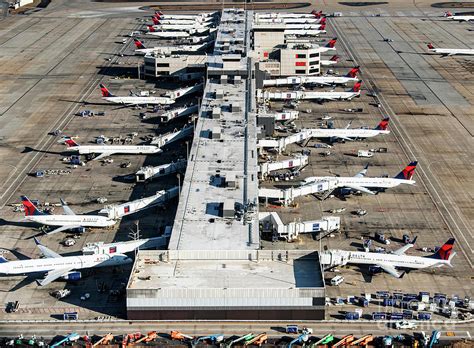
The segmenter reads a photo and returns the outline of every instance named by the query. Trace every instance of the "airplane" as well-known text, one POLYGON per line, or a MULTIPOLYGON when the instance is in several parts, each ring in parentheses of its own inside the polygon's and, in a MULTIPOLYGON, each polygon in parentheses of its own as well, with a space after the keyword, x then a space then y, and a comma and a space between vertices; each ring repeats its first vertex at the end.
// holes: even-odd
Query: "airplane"
POLYGON ((275 23, 296 24, 325 24, 326 22, 326 17, 322 17, 318 18, 319 17, 307 18, 292 18, 279 17, 275 18, 257 18, 256 21, 262 23, 275 23))
POLYGON ((293 76, 281 79, 264 80, 263 85, 266 86, 296 85, 304 85, 308 84, 317 85, 344 85, 350 82, 356 82, 360 80, 357 78, 357 74, 360 70, 360 67, 354 67, 346 75, 340 76, 335 75, 315 76, 293 76))
POLYGON ((135 95, 127 96, 117 96, 113 94, 109 91, 105 85, 99 84, 102 94, 103 99, 109 102, 120 104, 123 104, 131 106, 136 105, 143 105, 152 104, 167 105, 174 104, 175 100, 168 97, 139 96, 135 95))
POLYGON ((155 154, 160 153, 163 151, 160 147, 152 145, 80 145, 73 139, 67 137, 63 140, 68 147, 68 151, 77 151, 80 155, 85 154, 100 154, 92 160, 98 160, 111 155, 116 154, 155 154))
POLYGON ((157 30, 166 31, 170 30, 171 31, 188 31, 192 29, 201 30, 208 30, 212 27, 210 23, 204 23, 202 24, 197 24, 199 25, 194 24, 190 25, 186 24, 169 24, 147 25, 149 31, 157 30))
POLYGON ((443 56, 464 55, 474 55, 474 49, 455 49, 439 48, 435 48, 430 42, 427 46, 431 52, 443 55, 443 56))
POLYGON ((334 55, 328 60, 320 60, 320 65, 323 66, 331 66, 337 64, 340 58, 338 55, 334 55))
POLYGON ((324 23, 323 25, 319 26, 319 29, 305 29, 297 28, 299 29, 294 28, 294 29, 285 28, 284 33, 284 35, 308 36, 317 36, 321 34, 325 34, 326 32, 324 23))
POLYGON ((337 38, 334 38, 330 40, 325 46, 321 46, 319 49, 320 53, 322 53, 330 51, 336 51, 336 47, 335 46, 337 42, 337 38))
POLYGON ((164 14, 160 11, 156 11, 153 17, 155 18, 162 19, 204 19, 208 20, 213 18, 215 16, 216 12, 206 13, 202 13, 195 15, 184 15, 168 14, 164 14))
POLYGON ((259 89, 257 91, 257 99, 262 100, 314 100, 320 103, 327 101, 351 100, 356 97, 360 97, 360 89, 362 81, 359 81, 354 84, 352 88, 346 91, 342 92, 331 91, 325 92, 303 91, 287 91, 289 92, 282 91, 270 92, 259 89))
POLYGON ((40 286, 44 286, 60 278, 74 281, 82 278, 82 274, 78 270, 95 267, 117 266, 132 263, 132 259, 124 254, 98 254, 74 256, 62 256, 41 244, 35 237, 34 239, 35 243, 41 251, 45 258, 23 260, 11 261, 6 260, 3 256, 0 256, 0 274, 11 275, 18 275, 34 273, 45 273, 44 279, 36 281, 40 286))
POLYGON ((42 212, 25 196, 21 196, 22 203, 24 208, 26 220, 49 226, 61 226, 46 234, 53 234, 64 231, 74 229, 82 229, 86 227, 109 227, 114 225, 116 221, 104 216, 94 215, 77 215, 69 208, 65 202, 61 199, 61 203, 65 214, 61 215, 45 214, 47 213, 42 212))
MULTIPOLYGON (((352 177, 336 177, 336 181, 337 181, 335 189, 341 189, 343 194, 354 191, 367 193, 373 195, 377 194, 378 192, 382 192, 389 188, 393 188, 401 184, 415 185, 416 181, 412 180, 413 175, 417 165, 416 160, 407 165, 404 169, 393 178, 383 177, 366 177, 368 169, 368 163, 364 168, 364 169, 352 177)), ((318 181, 325 180, 334 179, 334 177, 309 177, 303 180, 302 184, 305 185, 318 181)))
POLYGON ((152 26, 148 26, 149 31, 145 33, 148 35, 154 36, 158 38, 174 39, 181 38, 187 38, 194 34, 193 30, 181 31, 158 31, 152 26))
POLYGON ((474 15, 470 15, 458 14, 453 15, 450 11, 448 11, 444 13, 444 18, 445 16, 448 20, 449 19, 461 22, 464 21, 468 21, 466 22, 473 21, 474 19, 474 15))
POLYGON ((317 12, 314 10, 310 13, 306 13, 308 14, 302 13, 262 13, 257 14, 258 18, 311 18, 318 17, 318 18, 322 15, 322 11, 317 12))
POLYGON ((373 274, 384 271, 397 278, 403 278, 405 271, 400 272, 398 269, 403 269, 407 270, 416 269, 421 269, 433 267, 441 267, 445 265, 452 267, 451 261, 457 252, 453 252, 454 238, 450 238, 438 251, 431 255, 422 257, 418 256, 411 256, 404 254, 407 250, 414 246, 414 244, 408 244, 391 253, 359 252, 355 251, 333 250, 323 251, 321 254, 321 263, 325 265, 333 266, 351 264, 364 264, 369 265, 369 272, 373 274))

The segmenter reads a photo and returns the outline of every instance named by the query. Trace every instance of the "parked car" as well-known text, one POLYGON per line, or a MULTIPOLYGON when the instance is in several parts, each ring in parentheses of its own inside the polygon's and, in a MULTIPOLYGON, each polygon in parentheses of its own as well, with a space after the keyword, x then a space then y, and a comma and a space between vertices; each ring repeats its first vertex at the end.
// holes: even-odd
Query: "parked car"
POLYGON ((413 322, 405 320, 401 321, 399 321, 395 323, 395 328, 399 330, 404 329, 416 329, 417 325, 413 322))

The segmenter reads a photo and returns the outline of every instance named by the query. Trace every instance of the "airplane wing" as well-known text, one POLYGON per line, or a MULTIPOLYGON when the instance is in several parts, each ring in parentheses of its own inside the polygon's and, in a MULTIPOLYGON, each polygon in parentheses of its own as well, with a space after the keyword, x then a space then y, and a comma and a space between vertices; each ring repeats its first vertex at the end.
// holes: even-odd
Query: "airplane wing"
POLYGON ((98 160, 111 155, 114 153, 112 152, 104 152, 102 153, 98 156, 93 159, 94 160, 98 160))
POLYGON ((400 272, 395 269, 396 268, 391 265, 385 264, 377 264, 377 266, 378 266, 391 275, 396 278, 400 278, 403 277, 404 273, 405 272, 400 272))
POLYGON ((41 244, 37 238, 35 237, 34 239, 35 243, 40 250, 41 250, 42 254, 48 258, 58 258, 62 257, 62 256, 48 248, 41 244))
POLYGON ((66 215, 76 215, 63 199, 60 198, 60 201, 63 209, 66 215))
POLYGON ((352 123, 352 119, 347 125, 345 128, 345 129, 349 129, 352 123))
POLYGON ((53 234, 67 230, 72 229, 80 228, 84 226, 78 225, 73 226, 69 225, 65 225, 67 226, 62 226, 52 231, 45 233, 48 235, 53 234))
POLYGON ((37 280, 38 284, 42 286, 46 285, 65 275, 72 270, 74 269, 72 268, 61 268, 63 269, 58 269, 48 272, 45 278, 41 280, 37 280))
POLYGON ((366 174, 368 170, 368 163, 364 168, 363 170, 362 170, 353 177, 355 177, 360 178, 365 177, 366 174))
POLYGON ((345 185, 343 186, 354 190, 359 191, 373 195, 376 193, 364 187, 355 185, 345 185))
POLYGON ((343 139, 349 141, 353 141, 353 139, 348 137, 340 136, 334 136, 337 138, 343 139))
POLYGON ((406 251, 414 246, 414 244, 408 244, 394 251, 393 250, 393 254, 398 255, 404 255, 406 251))

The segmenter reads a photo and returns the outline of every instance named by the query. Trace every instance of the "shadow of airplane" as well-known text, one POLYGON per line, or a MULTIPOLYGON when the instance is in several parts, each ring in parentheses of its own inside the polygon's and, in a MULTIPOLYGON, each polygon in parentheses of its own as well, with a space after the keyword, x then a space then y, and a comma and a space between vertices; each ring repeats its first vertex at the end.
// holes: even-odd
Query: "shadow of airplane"
POLYGON ((51 154, 62 155, 66 152, 45 151, 47 150, 38 150, 28 146, 27 145, 21 153, 39 152, 40 153, 51 154))

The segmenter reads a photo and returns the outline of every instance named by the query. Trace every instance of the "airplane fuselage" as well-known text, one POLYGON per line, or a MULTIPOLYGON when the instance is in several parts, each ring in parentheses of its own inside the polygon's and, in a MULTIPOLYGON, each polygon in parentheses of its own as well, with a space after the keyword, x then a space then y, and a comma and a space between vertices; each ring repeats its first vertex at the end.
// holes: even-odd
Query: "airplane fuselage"
POLYGON ((452 20, 459 21, 474 21, 474 15, 458 15, 456 16, 448 16, 447 18, 452 20))
POLYGON ((102 153, 119 154, 153 154, 158 153, 163 151, 159 147, 151 145, 82 145, 78 146, 68 147, 68 151, 76 151, 80 154, 98 154, 102 153))
MULTIPOLYGON (((347 100, 351 100, 356 97, 360 96, 360 92, 324 92, 302 91, 275 92, 269 92, 265 91, 260 93, 259 98, 270 100, 311 100, 328 101, 347 100)), ((353 129, 350 131, 358 131, 353 129)))
MULTIPOLYGON (((116 96, 112 97, 103 97, 104 100, 114 103, 130 105, 135 105, 158 104, 165 105, 174 103, 174 100, 164 97, 143 97, 129 96, 123 97, 116 96)), ((153 49, 144 49, 151 52, 156 51, 153 49)), ((135 50, 138 51, 144 51, 142 50, 135 50)))
POLYGON ((111 254, 95 254, 93 255, 71 256, 52 258, 46 258, 23 260, 5 262, 0 264, 0 274, 12 275, 19 274, 24 274, 40 272, 47 272, 58 269, 80 269, 96 267, 116 266, 130 263, 133 261, 126 256, 121 254, 109 255, 111 254))
POLYGON ((334 137, 345 138, 354 138, 352 139, 361 138, 368 138, 376 136, 382 134, 388 134, 391 132, 388 130, 366 129, 361 128, 359 129, 312 129, 312 137, 317 138, 330 138, 334 137))
POLYGON ((285 29, 284 34, 285 35, 307 36, 315 36, 326 33, 326 30, 314 30, 308 29, 310 30, 304 29, 285 29))
POLYGON ((347 264, 365 264, 369 265, 386 264, 399 268, 404 268, 419 269, 436 266, 438 267, 447 263, 447 261, 423 257, 406 255, 386 254, 370 252, 344 251, 340 251, 343 253, 347 253, 347 264))
POLYGON ((27 220, 31 221, 45 225, 52 226, 70 226, 74 227, 78 226, 87 227, 107 227, 112 226, 117 222, 106 217, 97 215, 31 215, 26 217, 27 220))
POLYGON ((413 185, 417 182, 413 180, 391 178, 367 177, 333 177, 327 176, 329 177, 310 177, 304 180, 308 183, 323 180, 336 179, 337 187, 341 188, 349 186, 361 186, 367 188, 392 188, 397 186, 401 184, 406 184, 413 185))
POLYGON ((359 80, 357 77, 335 76, 307 76, 303 77, 297 76, 291 76, 293 77, 275 79, 271 80, 264 80, 264 86, 278 86, 291 85, 310 84, 333 85, 341 85, 346 84, 350 82, 356 82, 359 80))
POLYGON ((438 48, 434 48, 436 49, 432 49, 431 51, 438 54, 447 55, 474 55, 474 49, 450 49, 438 48))

